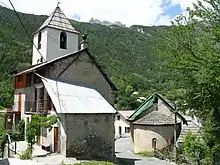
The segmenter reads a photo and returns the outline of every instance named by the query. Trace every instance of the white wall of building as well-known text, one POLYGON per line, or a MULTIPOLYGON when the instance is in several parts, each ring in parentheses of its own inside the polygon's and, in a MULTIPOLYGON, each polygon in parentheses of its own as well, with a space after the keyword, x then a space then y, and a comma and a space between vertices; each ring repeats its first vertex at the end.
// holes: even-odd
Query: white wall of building
POLYGON ((42 58, 41 57, 41 54, 44 58, 45 59, 46 59, 47 51, 48 30, 47 29, 49 28, 46 28, 42 30, 41 33, 41 47, 40 49, 36 49, 38 46, 38 34, 40 33, 36 33, 33 38, 33 43, 34 43, 33 47, 32 60, 32 65, 38 64, 37 63, 38 59, 42 58))
POLYGON ((143 152, 148 151, 153 151, 154 149, 152 146, 152 140, 155 139, 156 139, 156 147, 157 149, 161 149, 167 146, 168 144, 166 140, 171 139, 173 134, 174 125, 166 126, 151 126, 139 125, 135 125, 134 128, 134 144, 133 149, 135 153, 143 152))
MULTIPOLYGON (((75 33, 67 32, 67 49, 61 49, 60 46, 60 34, 62 31, 57 29, 51 28, 46 28, 41 31, 41 48, 37 50, 33 44, 33 50, 32 65, 37 64, 37 60, 41 58, 41 55, 43 56, 45 61, 51 60, 64 55, 67 54, 74 52, 78 50, 79 42, 79 35, 75 33)), ((36 46, 38 46, 38 34, 40 33, 36 33, 34 36, 34 37, 33 41, 36 46)))
POLYGON ((60 46, 60 33, 63 31, 59 30, 50 28, 48 28, 48 35, 47 45, 48 43, 47 52, 47 56, 46 60, 51 60, 58 57, 62 56, 66 54, 72 53, 78 50, 79 43, 78 34, 74 33, 66 32, 67 34, 67 49, 61 49, 60 46), (51 37, 52 36, 54 37, 51 37))
POLYGON ((119 113, 118 112, 115 116, 115 137, 120 137, 119 128, 120 126, 121 128, 121 136, 124 137, 130 136, 130 131, 128 132, 126 134, 126 130, 124 129, 128 128, 130 130, 130 125, 123 116, 119 113), (117 117, 120 116, 120 119, 117 117))

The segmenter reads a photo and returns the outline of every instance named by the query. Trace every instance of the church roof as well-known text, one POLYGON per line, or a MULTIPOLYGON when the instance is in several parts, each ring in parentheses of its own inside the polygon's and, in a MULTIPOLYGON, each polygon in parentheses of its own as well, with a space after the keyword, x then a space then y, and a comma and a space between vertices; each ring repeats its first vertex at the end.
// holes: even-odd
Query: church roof
POLYGON ((79 32, 75 30, 65 15, 62 11, 58 5, 56 8, 50 15, 47 19, 41 26, 37 31, 36 33, 41 30, 47 27, 55 28, 57 29, 66 31, 75 33, 79 33, 79 32))
MULTIPOLYGON (((152 112, 133 122, 133 124, 148 125, 170 125, 175 124, 175 122, 171 116, 168 116, 159 112, 160 111, 152 111, 152 112)), ((178 122, 179 124, 179 121, 178 122)))
POLYGON ((116 87, 107 74, 103 69, 101 65, 97 62, 95 57, 89 52, 88 48, 84 49, 82 49, 69 54, 64 55, 60 57, 54 58, 56 59, 51 60, 38 64, 30 66, 27 67, 19 70, 19 69, 13 71, 10 73, 14 75, 12 76, 16 76, 20 75, 25 74, 39 70, 47 66, 56 62, 57 61, 67 58, 71 56, 74 56, 79 57, 81 54, 81 52, 85 52, 88 55, 92 62, 98 69, 105 79, 109 84, 114 91, 117 91, 117 89, 116 87))
MULTIPOLYGON (((167 100, 157 93, 155 93, 152 95, 140 106, 138 108, 129 118, 128 120, 134 122, 140 119, 145 112, 149 111, 152 106, 156 103, 158 103, 158 99, 160 99, 163 103, 165 105, 169 108, 172 113, 174 113, 175 109, 168 100, 167 100)), ((161 119, 161 122, 165 124, 167 122, 163 122, 167 120, 169 124, 169 119, 165 117, 165 116, 161 114, 162 115, 155 114, 156 112, 155 113, 151 113, 150 118, 152 118, 152 120, 147 122, 150 123, 154 124, 154 121, 158 121, 158 117, 162 118, 161 119), (156 115, 157 116, 156 120, 155 118, 153 119, 152 115, 156 115)), ((187 123, 186 119, 179 113, 177 111, 177 116, 185 123, 183 124, 187 123)), ((139 120, 142 121, 149 119, 148 118, 148 117, 143 119, 139 120)), ((147 115, 149 115, 148 113, 147 115)))

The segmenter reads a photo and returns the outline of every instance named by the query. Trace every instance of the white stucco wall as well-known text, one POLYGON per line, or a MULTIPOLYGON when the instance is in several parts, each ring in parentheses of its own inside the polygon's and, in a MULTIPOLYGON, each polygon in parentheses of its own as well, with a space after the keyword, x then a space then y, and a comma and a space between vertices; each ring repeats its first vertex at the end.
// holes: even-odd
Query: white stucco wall
MULTIPOLYGON (((46 61, 51 60, 58 57, 74 52, 78 50, 79 43, 79 38, 78 34, 74 33, 66 32, 67 34, 67 49, 61 49, 60 46, 60 36, 61 30, 50 28, 45 28, 45 29, 41 31, 42 35, 41 40, 41 49, 39 49, 40 52, 43 56, 46 61)), ((41 57, 38 51, 33 44, 33 50, 32 65, 37 64, 37 60, 41 57)), ((33 40, 35 45, 38 46, 38 33, 34 35, 34 39, 33 40)))
POLYGON ((47 46, 48 44, 47 52, 47 56, 46 60, 51 60, 58 57, 62 56, 66 54, 72 53, 78 50, 78 34, 74 33, 66 32, 67 34, 67 49, 61 49, 60 46, 60 33, 63 31, 59 30, 50 28, 48 28, 48 33, 47 46))
POLYGON ((48 33, 47 29, 49 28, 47 28, 41 31, 41 48, 37 50, 36 47, 38 47, 38 34, 40 33, 36 33, 33 38, 33 44, 34 42, 32 53, 32 65, 33 65, 37 64, 37 60, 41 58, 41 55, 46 59, 47 51, 47 47, 48 33), (40 56, 40 52, 41 54, 40 56))
POLYGON ((115 124, 114 122, 115 128, 115 137, 119 137, 120 136, 119 131, 119 127, 121 127, 121 134, 122 132, 121 136, 130 136, 130 133, 125 133, 125 127, 129 127, 130 129, 130 124, 124 120, 126 119, 124 118, 119 114, 118 114, 116 115, 115 116, 115 124), (120 120, 118 120, 117 116, 120 116, 120 120))
POLYGON ((156 138, 156 147, 157 149, 161 149, 167 146, 168 146, 169 141, 172 139, 173 135, 174 125, 164 126, 150 126, 138 125, 134 125, 133 149, 135 153, 137 153, 147 151, 153 151, 152 144, 153 137, 154 138, 156 138))

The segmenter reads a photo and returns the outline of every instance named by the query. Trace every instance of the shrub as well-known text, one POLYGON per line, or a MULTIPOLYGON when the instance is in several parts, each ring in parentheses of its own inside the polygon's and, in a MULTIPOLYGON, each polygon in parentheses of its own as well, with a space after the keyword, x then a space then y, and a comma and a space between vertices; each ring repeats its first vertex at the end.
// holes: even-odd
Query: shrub
POLYGON ((28 146, 24 153, 20 156, 20 159, 23 160, 27 160, 31 159, 31 148, 32 147, 28 146))

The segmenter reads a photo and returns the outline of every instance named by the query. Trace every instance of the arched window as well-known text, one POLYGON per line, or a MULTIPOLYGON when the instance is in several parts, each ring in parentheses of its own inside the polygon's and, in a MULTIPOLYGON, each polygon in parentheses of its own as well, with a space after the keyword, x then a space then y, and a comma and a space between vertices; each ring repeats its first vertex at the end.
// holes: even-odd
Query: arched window
POLYGON ((61 32, 60 35, 60 48, 63 49, 67 49, 67 36, 66 32, 61 32))
POLYGON ((38 37, 38 49, 42 48, 41 47, 41 40, 42 36, 41 32, 39 32, 38 37))
POLYGON ((156 149, 156 144, 157 140, 158 139, 154 138, 152 140, 152 148, 156 149))

